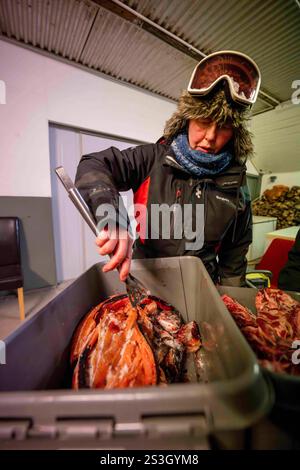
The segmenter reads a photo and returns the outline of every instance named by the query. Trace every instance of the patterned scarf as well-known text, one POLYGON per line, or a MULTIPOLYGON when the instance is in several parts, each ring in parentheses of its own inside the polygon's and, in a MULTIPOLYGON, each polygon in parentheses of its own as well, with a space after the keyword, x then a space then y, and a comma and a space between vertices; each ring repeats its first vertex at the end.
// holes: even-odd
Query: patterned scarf
POLYGON ((199 177, 214 175, 218 174, 228 167, 233 157, 231 152, 226 150, 217 154, 206 153, 199 150, 194 150, 190 148, 186 133, 180 133, 172 142, 171 146, 175 154, 175 158, 177 162, 191 174, 194 176, 199 177))

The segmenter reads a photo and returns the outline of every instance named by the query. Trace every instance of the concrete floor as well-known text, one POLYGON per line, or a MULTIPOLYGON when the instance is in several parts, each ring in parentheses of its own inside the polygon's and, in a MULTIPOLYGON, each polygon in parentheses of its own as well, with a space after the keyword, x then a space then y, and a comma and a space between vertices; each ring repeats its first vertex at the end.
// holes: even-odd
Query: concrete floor
MULTIPOLYGON (((0 340, 4 339, 19 327, 22 323, 20 319, 17 294, 11 293, 5 296, 0 296, 0 340)), ((56 286, 37 289, 29 291, 24 291, 25 317, 25 321, 30 317, 37 313, 40 309, 46 305, 72 282, 72 280, 68 280, 56 286)))

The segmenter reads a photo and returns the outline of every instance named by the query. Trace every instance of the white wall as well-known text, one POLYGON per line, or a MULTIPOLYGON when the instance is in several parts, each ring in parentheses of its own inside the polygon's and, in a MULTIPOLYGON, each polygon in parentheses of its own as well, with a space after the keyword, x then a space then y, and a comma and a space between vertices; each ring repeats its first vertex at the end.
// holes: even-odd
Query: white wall
POLYGON ((261 190, 261 194, 267 189, 271 188, 275 185, 285 185, 290 187, 295 186, 300 186, 300 171, 296 172, 280 173, 273 173, 265 175, 262 178, 261 190), (271 181, 272 176, 273 177, 277 177, 275 181, 271 181))
POLYGON ((253 118, 251 125, 251 129, 254 135, 255 157, 253 161, 257 169, 274 173, 285 172, 287 173, 300 171, 300 104, 293 104, 290 102, 285 102, 273 110, 258 115, 253 118))
POLYGON ((32 196, 51 197, 48 121, 64 124, 103 133, 113 134, 142 141, 155 141, 161 136, 164 124, 175 109, 175 104, 155 96, 98 76, 4 41, 0 40, 0 79, 6 84, 6 104, 0 104, 0 157, 1 161, 0 180, 0 196, 32 196))
MULTIPOLYGON (((48 121, 55 122, 88 130, 150 142, 156 141, 161 134, 165 122, 175 109, 175 104, 156 96, 96 75, 72 66, 4 41, 0 39, 0 81, 6 85, 6 104, 0 104, 0 196, 51 196, 48 121)), ((252 122, 252 130, 255 136, 254 140, 256 156, 253 162, 257 168, 274 172, 287 171, 285 172, 300 171, 300 105, 285 104, 272 111, 256 116, 252 122)), ((250 161, 248 167, 249 174, 257 174, 250 161)))

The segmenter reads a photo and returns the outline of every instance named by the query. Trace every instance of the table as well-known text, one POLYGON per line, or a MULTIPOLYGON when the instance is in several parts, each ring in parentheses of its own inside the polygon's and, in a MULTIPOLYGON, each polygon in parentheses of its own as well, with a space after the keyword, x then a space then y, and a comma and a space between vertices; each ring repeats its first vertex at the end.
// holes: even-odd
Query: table
POLYGON ((274 238, 277 238, 291 240, 295 240, 297 234, 299 229, 300 229, 300 226, 293 226, 287 228, 273 231, 266 234, 267 241, 271 242, 274 238))

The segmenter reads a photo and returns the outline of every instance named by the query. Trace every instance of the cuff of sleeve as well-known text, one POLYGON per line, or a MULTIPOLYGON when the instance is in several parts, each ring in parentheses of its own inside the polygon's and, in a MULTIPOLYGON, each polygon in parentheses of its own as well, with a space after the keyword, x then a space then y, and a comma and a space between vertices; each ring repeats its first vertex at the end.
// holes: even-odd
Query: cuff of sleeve
POLYGON ((220 279, 220 284, 225 286, 236 287, 245 287, 246 285, 244 276, 235 276, 233 277, 226 277, 228 278, 222 277, 220 279))

